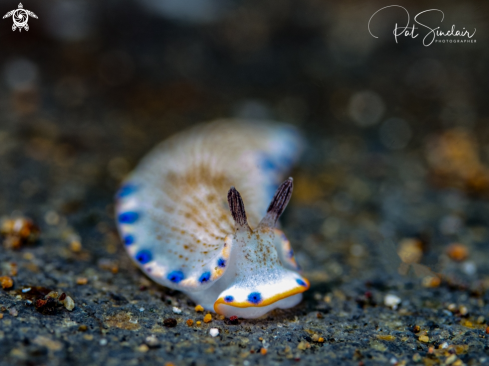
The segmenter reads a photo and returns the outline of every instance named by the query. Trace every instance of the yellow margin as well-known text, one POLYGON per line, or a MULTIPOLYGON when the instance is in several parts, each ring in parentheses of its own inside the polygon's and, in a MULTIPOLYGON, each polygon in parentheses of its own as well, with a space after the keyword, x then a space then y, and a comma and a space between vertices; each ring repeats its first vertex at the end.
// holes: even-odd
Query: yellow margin
POLYGON ((302 278, 306 283, 308 287, 299 286, 287 291, 273 296, 264 300, 258 304, 253 304, 249 302, 225 302, 223 297, 221 297, 216 300, 214 304, 214 311, 219 314, 221 314, 217 309, 219 304, 227 305, 240 308, 257 307, 262 307, 267 306, 285 298, 304 292, 310 288, 310 283, 306 278, 302 278))

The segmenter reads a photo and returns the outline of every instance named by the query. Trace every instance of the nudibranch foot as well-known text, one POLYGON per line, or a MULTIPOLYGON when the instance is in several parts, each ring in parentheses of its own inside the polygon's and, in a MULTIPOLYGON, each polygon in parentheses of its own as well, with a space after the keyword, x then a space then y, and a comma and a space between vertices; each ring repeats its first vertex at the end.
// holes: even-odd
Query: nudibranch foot
POLYGON ((260 307, 238 308, 234 306, 224 304, 220 304, 216 305, 216 312, 229 318, 233 316, 236 316, 240 318, 254 319, 259 318, 271 311, 275 309, 285 309, 293 307, 300 303, 302 300, 302 294, 297 294, 292 296, 282 299, 272 304, 260 307))

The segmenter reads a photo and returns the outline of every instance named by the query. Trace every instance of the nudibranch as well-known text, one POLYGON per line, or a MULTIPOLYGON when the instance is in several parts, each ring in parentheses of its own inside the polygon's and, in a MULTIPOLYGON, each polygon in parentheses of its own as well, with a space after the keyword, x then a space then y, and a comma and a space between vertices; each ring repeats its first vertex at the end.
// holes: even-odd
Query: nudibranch
POLYGON ((277 228, 277 221, 290 200, 293 188, 292 177, 279 184, 284 175, 297 159, 302 145, 300 135, 292 126, 277 123, 224 120, 194 127, 163 142, 147 155, 125 181, 117 194, 116 218, 120 234, 126 249, 135 262, 151 279, 164 286, 182 291, 203 307, 228 317, 257 318, 276 308, 291 308, 301 301, 303 292, 309 288, 309 281, 301 276, 289 241, 283 232, 277 228))

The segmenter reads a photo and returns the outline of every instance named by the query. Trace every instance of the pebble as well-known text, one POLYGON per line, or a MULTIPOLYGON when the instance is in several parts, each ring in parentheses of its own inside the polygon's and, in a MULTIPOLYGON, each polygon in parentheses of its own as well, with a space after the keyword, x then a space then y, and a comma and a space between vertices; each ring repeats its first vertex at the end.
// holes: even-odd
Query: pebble
POLYGON ((462 306, 459 307, 459 311, 462 316, 464 316, 468 314, 468 310, 467 307, 462 305, 462 306))
POLYGON ((118 264, 111 260, 107 259, 102 259, 98 261, 98 264, 99 268, 105 270, 110 271, 114 274, 118 273, 119 269, 118 264))
POLYGON ((50 297, 54 299, 58 299, 59 296, 58 292, 54 291, 50 291, 45 297, 45 298, 50 297))
POLYGON ((401 300, 398 296, 391 294, 389 294, 385 296, 384 300, 384 304, 389 307, 390 307, 395 310, 401 302, 401 300))
POLYGON ((237 325, 239 324, 238 317, 236 316, 231 316, 229 319, 229 323, 233 325, 237 325))
POLYGON ((0 229, 0 234, 5 237, 3 244, 5 248, 10 249, 19 249, 24 244, 28 243, 32 243, 36 241, 39 235, 39 230, 32 220, 24 217, 19 218, 11 219, 4 220, 1 224, 0 229))
POLYGON ((79 277, 76 279, 76 283, 79 285, 86 285, 88 283, 88 279, 85 277, 79 277))
POLYGON ((422 358, 420 354, 416 353, 417 354, 414 354, 412 358, 414 362, 418 363, 419 362, 423 359, 422 358))
POLYGON ((195 308, 195 311, 198 312, 203 312, 204 310, 204 309, 201 305, 197 305, 195 308))
POLYGON ((453 363, 457 360, 457 356, 456 355, 452 355, 450 356, 445 360, 445 364, 449 365, 453 363))
POLYGON ((44 314, 56 314, 57 300, 49 296, 45 296, 45 298, 43 299, 37 299, 35 303, 36 310, 37 310, 44 314))
POLYGON ((425 335, 423 335, 419 337, 419 341, 426 343, 430 342, 429 341, 429 337, 425 335))
POLYGON ((206 323, 208 323, 212 321, 212 315, 210 314, 206 314, 203 320, 206 323))
POLYGON ((46 223, 53 226, 58 224, 60 220, 60 218, 58 214, 54 211, 50 211, 46 213, 44 218, 46 223))
POLYGON ((470 276, 472 276, 476 274, 477 270, 476 264, 474 262, 470 261, 467 261, 462 264, 462 271, 466 274, 470 276))
POLYGON ((73 299, 69 296, 66 296, 62 302, 64 306, 68 311, 72 311, 75 307, 75 303, 73 299))
POLYGON ((186 323, 188 326, 192 326, 194 322, 192 319, 188 319, 186 322, 186 323))
POLYGON ((466 327, 473 328, 474 326, 472 322, 466 319, 461 319, 463 320, 459 323, 462 325, 466 327))
POLYGON ((108 342, 107 339, 101 339, 99 342, 100 345, 103 346, 107 345, 108 342))
POLYGON ((11 277, 7 276, 4 276, 0 277, 0 283, 3 289, 8 289, 12 287, 13 287, 13 281, 11 277))
POLYGON ((172 312, 173 310, 173 313, 177 314, 181 314, 182 312, 182 310, 181 309, 177 307, 173 307, 172 312))
POLYGON ((406 238, 401 240, 399 244, 397 253, 403 262, 408 264, 419 263, 422 258, 423 254, 423 249, 422 242, 418 239, 406 238))
POLYGON ((435 288, 440 286, 441 282, 441 281, 440 277, 436 276, 425 276, 422 281, 422 285, 427 288, 435 288))
POLYGON ((174 327, 178 324, 177 323, 176 319, 172 318, 168 318, 163 321, 164 326, 169 327, 174 327))
POLYGON ((28 288, 26 288, 22 289, 22 293, 26 293, 32 290, 31 289, 30 287, 28 288))
POLYGON ((260 352, 262 355, 266 355, 267 353, 267 349, 266 348, 262 348, 261 347, 260 352))
POLYGON ((18 312, 16 308, 13 308, 9 310, 9 314, 12 316, 16 317, 18 316, 18 312))
POLYGON ((377 335, 377 338, 382 340, 389 341, 394 341, 396 338, 394 336, 390 335, 377 335))
POLYGON ((69 245, 71 250, 72 251, 76 253, 81 252, 82 248, 80 241, 76 240, 72 240, 69 245))
POLYGON ((454 244, 449 245, 446 251, 451 260, 458 261, 460 262, 465 260, 468 256, 468 251, 467 247, 461 244, 457 243, 452 243, 454 244))
POLYGON ((151 336, 146 337, 145 341, 146 345, 150 347, 151 348, 155 348, 159 347, 159 342, 157 338, 153 335, 149 335, 151 336))
POLYGON ((445 309, 442 310, 442 311, 445 315, 451 317, 449 316, 453 316, 453 314, 449 311, 445 309))
POLYGON ((149 348, 146 344, 143 344, 141 345, 136 349, 140 352, 148 352, 149 348))
POLYGON ((219 330, 216 328, 212 328, 209 330, 209 334, 213 337, 215 337, 219 335, 219 330))

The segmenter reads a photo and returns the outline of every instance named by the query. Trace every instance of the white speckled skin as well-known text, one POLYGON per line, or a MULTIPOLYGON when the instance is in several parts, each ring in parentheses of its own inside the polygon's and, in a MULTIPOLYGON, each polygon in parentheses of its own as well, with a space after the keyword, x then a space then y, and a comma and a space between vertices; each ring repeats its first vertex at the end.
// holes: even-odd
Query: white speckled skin
POLYGON ((162 285, 182 291, 205 308, 229 316, 256 318, 275 308, 288 308, 301 301, 301 293, 309 287, 308 282, 297 273, 298 269, 288 239, 270 220, 263 220, 274 193, 284 175, 297 158, 302 146, 298 132, 291 126, 269 122, 222 120, 197 126, 163 142, 147 155, 125 182, 117 196, 116 210, 118 227, 128 253, 148 276, 162 285), (246 206, 247 226, 243 226, 234 222, 226 199, 231 186, 235 186, 241 195, 246 206))

